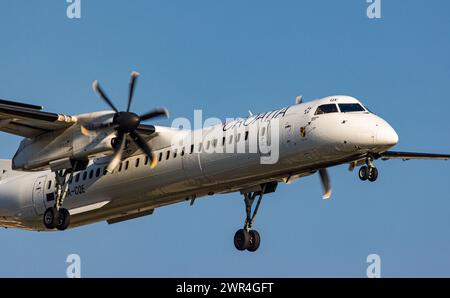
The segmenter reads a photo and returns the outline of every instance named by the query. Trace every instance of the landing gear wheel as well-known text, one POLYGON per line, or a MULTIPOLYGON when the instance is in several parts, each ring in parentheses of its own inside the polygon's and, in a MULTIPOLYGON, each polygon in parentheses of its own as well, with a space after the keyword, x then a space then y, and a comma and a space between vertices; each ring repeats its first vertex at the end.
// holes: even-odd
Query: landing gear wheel
POLYGON ((360 169, 358 174, 360 179, 363 181, 366 181, 368 178, 369 174, 369 170, 367 166, 362 166, 360 169))
POLYGON ((369 167, 368 176, 368 180, 371 182, 375 182, 377 180, 378 176, 378 172, 377 168, 373 167, 371 167, 370 169, 369 167))
POLYGON ((250 230, 249 232, 250 238, 250 242, 248 247, 247 248, 248 251, 253 252, 254 252, 259 248, 261 240, 260 235, 256 230, 250 230))
POLYGON ((249 247, 250 243, 250 239, 251 237, 249 232, 246 232, 248 231, 244 229, 240 229, 235 233, 234 240, 234 244, 237 250, 243 251, 247 249, 249 247))
POLYGON ((261 184, 261 189, 257 191, 251 192, 247 192, 243 193, 245 206, 246 216, 244 228, 237 231, 234 237, 234 244, 236 248, 241 251, 247 250, 251 252, 255 252, 259 248, 261 240, 259 233, 255 230, 252 229, 254 221, 259 209, 264 194, 274 192, 277 186, 277 182, 273 183, 269 183, 261 184), (252 207, 255 201, 256 199, 256 205, 252 212, 252 207))
POLYGON ((62 208, 59 210, 59 214, 57 223, 56 228, 61 231, 65 230, 70 224, 70 214, 68 210, 64 208, 62 208))
POLYGON ((43 219, 44 226, 48 229, 55 229, 58 224, 59 213, 55 207, 51 207, 47 209, 44 214, 43 219))

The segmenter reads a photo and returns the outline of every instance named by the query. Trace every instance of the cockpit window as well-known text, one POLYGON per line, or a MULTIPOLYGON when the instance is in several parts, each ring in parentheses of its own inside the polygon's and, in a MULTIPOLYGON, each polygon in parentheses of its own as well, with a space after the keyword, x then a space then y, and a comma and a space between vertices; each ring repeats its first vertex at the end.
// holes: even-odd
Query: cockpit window
POLYGON ((368 112, 372 114, 376 114, 372 112, 367 106, 363 105, 364 109, 368 112))
POLYGON ((354 112, 364 112, 366 111, 360 104, 356 103, 345 103, 343 104, 339 104, 340 111, 343 113, 354 112))
POLYGON ((338 111, 337 106, 334 104, 326 104, 318 107, 315 113, 315 115, 318 115, 332 113, 337 113, 338 111))

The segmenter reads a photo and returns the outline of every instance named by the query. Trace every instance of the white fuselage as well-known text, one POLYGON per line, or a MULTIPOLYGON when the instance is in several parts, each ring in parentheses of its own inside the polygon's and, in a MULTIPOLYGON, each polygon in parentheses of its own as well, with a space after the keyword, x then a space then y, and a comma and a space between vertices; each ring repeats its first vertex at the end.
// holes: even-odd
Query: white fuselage
MULTIPOLYGON (((203 129, 200 139, 192 137, 200 132, 157 127, 158 136, 151 140, 155 155, 159 161, 157 166, 151 169, 142 151, 132 152, 113 173, 104 174, 108 158, 94 160, 85 171, 75 173, 68 186, 68 196, 63 203, 72 215, 72 227, 104 220, 125 219, 150 213, 153 209, 169 204, 213 194, 247 190, 266 182, 291 180, 314 173, 319 169, 360 160, 367 152, 382 153, 399 141, 396 133, 386 121, 367 111, 325 113, 316 115, 317 108, 325 104, 359 103, 356 99, 346 96, 333 96, 236 121, 203 129), (256 131, 260 141, 273 137, 267 130, 262 135, 262 123, 273 125, 277 122, 276 129, 279 133, 277 163, 261 163, 261 158, 268 155, 260 152, 222 153, 220 147, 241 142, 248 147, 252 135, 245 137, 245 131, 256 131), (193 151, 190 145, 183 141, 193 140, 193 151)), ((11 171, 11 161, 1 161, 0 166, 0 226, 37 230, 45 230, 42 221, 42 215, 46 208, 53 205, 54 182, 55 176, 51 171, 29 172, 11 171)))

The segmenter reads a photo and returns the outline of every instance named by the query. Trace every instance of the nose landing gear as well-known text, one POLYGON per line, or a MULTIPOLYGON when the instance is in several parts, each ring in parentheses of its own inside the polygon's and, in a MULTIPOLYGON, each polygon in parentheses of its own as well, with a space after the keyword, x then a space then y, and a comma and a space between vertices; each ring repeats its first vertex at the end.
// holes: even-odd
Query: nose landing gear
POLYGON ((358 174, 359 178, 363 181, 369 180, 371 182, 375 182, 378 178, 378 170, 373 163, 373 159, 372 158, 368 158, 366 161, 367 166, 362 166, 359 171, 358 174))

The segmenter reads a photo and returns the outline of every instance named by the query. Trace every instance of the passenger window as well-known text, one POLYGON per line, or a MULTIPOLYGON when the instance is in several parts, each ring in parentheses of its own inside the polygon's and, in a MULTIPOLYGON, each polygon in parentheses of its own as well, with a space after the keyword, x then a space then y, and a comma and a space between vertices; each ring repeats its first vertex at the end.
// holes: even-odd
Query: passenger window
POLYGON ((213 142, 213 147, 215 148, 217 145, 217 139, 214 139, 213 142))
POLYGON ((170 151, 167 151, 166 156, 166 160, 168 160, 170 156, 170 151))
POLYGON ((160 163, 162 159, 162 155, 163 155, 161 151, 159 154, 158 160, 160 163))
POLYGON ((149 158, 150 157, 146 156, 144 165, 147 165, 149 162, 149 158))
POLYGON ((177 149, 175 149, 174 152, 173 157, 176 158, 177 156, 177 149))
POLYGON ((246 131, 245 134, 245 141, 247 141, 248 140, 249 132, 250 131, 246 131))
POLYGON ((223 146, 225 146, 226 140, 225 136, 224 138, 223 136, 222 145, 223 146))
POLYGON ((118 172, 121 172, 122 171, 123 163, 121 162, 119 167, 118 172))
POLYGON ((48 183, 48 185, 47 189, 50 190, 52 184, 52 180, 51 179, 48 183))
POLYGON ((87 177, 87 173, 85 170, 83 173, 83 181, 85 181, 87 177))
POLYGON ((326 104, 318 107, 315 113, 315 115, 318 115, 332 113, 337 113, 338 111, 336 104, 326 104))
POLYGON ((93 177, 94 171, 92 170, 90 170, 89 175, 89 179, 92 179, 93 177))
POLYGON ((360 104, 356 103, 347 103, 345 104, 339 104, 340 111, 343 113, 354 112, 365 112, 365 110, 360 104))
POLYGON ((128 170, 129 166, 129 161, 126 161, 125 164, 125 170, 128 170))
POLYGON ((75 182, 78 183, 80 179, 80 173, 78 173, 75 177, 75 182))
POLYGON ((185 147, 183 147, 181 152, 181 156, 184 156, 185 152, 185 147))
POLYGON ((137 160, 136 158, 135 167, 139 167, 140 159, 139 157, 137 160))
POLYGON ((99 177, 100 175, 100 168, 97 168, 96 173, 96 177, 99 177))
POLYGON ((194 150, 194 146, 192 143, 190 150, 190 154, 192 154, 194 150))

